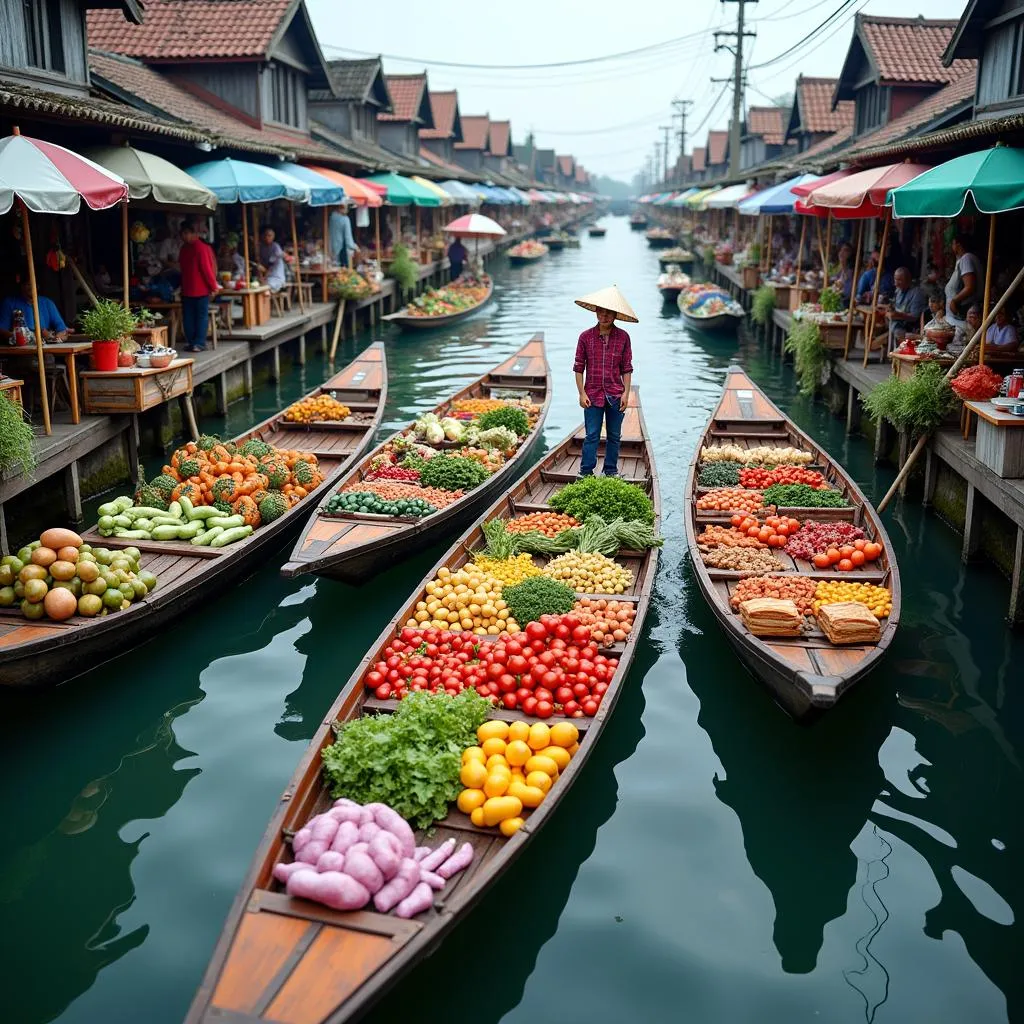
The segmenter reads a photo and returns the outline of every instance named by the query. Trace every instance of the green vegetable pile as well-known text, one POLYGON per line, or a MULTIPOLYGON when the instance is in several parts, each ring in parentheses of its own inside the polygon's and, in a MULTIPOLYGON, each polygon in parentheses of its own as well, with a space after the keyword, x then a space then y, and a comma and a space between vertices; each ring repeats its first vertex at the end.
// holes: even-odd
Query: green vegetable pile
POLYGON ((531 577, 516 585, 503 587, 502 596, 516 622, 523 624, 539 620, 542 615, 548 614, 559 615, 566 614, 572 610, 575 604, 575 593, 573 588, 559 581, 542 575, 531 577))
POLYGON ((326 504, 325 510, 328 514, 343 513, 367 513, 396 516, 424 517, 438 511, 434 505, 421 498, 393 500, 384 500, 371 491, 348 491, 333 495, 326 504))
POLYGON ((740 478, 740 465, 734 462, 721 461, 704 463, 701 467, 698 478, 698 482, 700 486, 712 488, 738 486, 740 478))
POLYGON ((19 465, 22 473, 29 474, 35 468, 36 462, 33 446, 33 431, 30 425, 25 421, 21 407, 9 398, 6 393, 0 393, 0 471, 11 472, 19 465))
POLYGON ((940 426, 945 417, 956 406, 956 397, 945 378, 945 371, 939 363, 926 361, 919 364, 910 379, 897 379, 894 375, 880 382, 869 392, 861 396, 861 402, 875 420, 887 419, 899 430, 909 430, 913 435, 930 434, 940 426))
POLYGON ((438 455, 426 461, 420 469, 420 482, 425 487, 433 487, 452 491, 459 490, 468 491, 474 488, 488 478, 489 472, 476 460, 445 455, 438 455))
POLYGON ((515 406, 507 404, 501 407, 491 410, 481 415, 477 421, 477 426, 481 432, 498 427, 505 427, 511 430, 519 437, 525 437, 529 431, 529 420, 525 411, 515 406))
POLYGON ((636 551, 662 546, 664 542, 647 523, 617 519, 608 522, 600 515, 592 514, 582 526, 563 530, 553 538, 535 530, 520 533, 508 531, 503 520, 496 519, 484 524, 482 530, 488 543, 484 555, 504 560, 520 553, 558 555, 570 550, 577 550, 584 553, 597 552, 611 557, 621 549, 636 551))
POLYGON ((556 511, 570 515, 583 523, 591 514, 598 514, 608 521, 615 519, 654 524, 654 510, 653 503, 644 490, 617 477, 596 477, 592 476, 566 485, 549 499, 548 505, 556 511))
POLYGON ((325 781, 333 798, 345 797, 362 804, 384 802, 405 818, 413 828, 425 828, 447 815, 448 803, 456 799, 461 788, 459 778, 462 751, 475 742, 477 728, 485 721, 490 704, 471 687, 455 696, 422 692, 407 695, 393 714, 367 715, 337 727, 337 740, 322 752, 325 781))
POLYGON ((846 507, 848 503, 841 493, 835 490, 819 490, 804 484, 773 484, 763 492, 765 505, 774 505, 778 507, 846 507))

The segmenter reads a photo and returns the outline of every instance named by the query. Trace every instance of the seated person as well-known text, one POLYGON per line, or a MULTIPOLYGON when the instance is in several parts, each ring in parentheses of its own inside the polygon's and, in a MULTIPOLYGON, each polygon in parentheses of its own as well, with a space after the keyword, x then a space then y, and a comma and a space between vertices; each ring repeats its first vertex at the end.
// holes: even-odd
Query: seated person
POLYGON ((922 329, 929 324, 939 321, 945 322, 945 298, 941 288, 934 284, 927 285, 928 310, 928 314, 927 318, 922 316, 922 329))
POLYGON ((262 281, 275 293, 281 291, 286 281, 284 250, 275 240, 275 231, 268 227, 263 229, 259 249, 259 273, 262 281))
POLYGON ((245 280, 245 261, 238 251, 238 239, 236 234, 230 232, 226 237, 221 247, 218 262, 218 270, 230 273, 232 281, 245 280))
MULTIPOLYGON (((34 337, 35 321, 30 287, 26 274, 19 280, 19 291, 17 295, 9 296, 0 303, 0 343, 9 344, 13 343, 13 327, 15 310, 21 310, 26 328, 34 337)), ((37 299, 40 318, 40 328, 44 340, 57 341, 66 340, 68 329, 53 301, 44 295, 38 295, 37 299)))
POLYGON ((135 270, 135 274, 130 283, 129 294, 131 298, 141 302, 156 300, 164 302, 174 302, 174 288, 170 282, 163 274, 151 275, 146 264, 138 264, 135 270))
POLYGON ((982 320, 982 309, 980 304, 976 303, 969 307, 964 325, 957 325, 952 341, 947 350, 954 354, 960 353, 980 328, 982 320))
POLYGON ((917 328, 925 308, 926 298, 924 291, 913 283, 912 275, 907 267, 901 267, 896 270, 894 277, 895 290, 892 305, 886 312, 886 317, 889 322, 889 336, 890 348, 901 344, 908 330, 917 328))
POLYGON ((995 321, 988 328, 985 338, 986 351, 997 353, 1009 354, 1016 353, 1019 348, 1019 337, 1015 325, 1011 322, 1004 305, 995 315, 995 321))
MULTIPOLYGON (((872 302, 879 259, 879 248, 874 248, 871 253, 869 266, 861 275, 857 284, 857 291, 858 301, 866 304, 872 302)), ((882 275, 878 294, 880 298, 891 296, 894 290, 894 276, 885 270, 882 275)))

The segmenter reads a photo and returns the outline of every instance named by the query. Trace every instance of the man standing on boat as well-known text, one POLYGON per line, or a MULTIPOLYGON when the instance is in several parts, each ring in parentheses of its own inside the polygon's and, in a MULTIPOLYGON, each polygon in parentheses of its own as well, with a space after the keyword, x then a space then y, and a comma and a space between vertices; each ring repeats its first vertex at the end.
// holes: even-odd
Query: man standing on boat
POLYGON ((616 476, 622 424, 629 399, 632 373, 631 344, 628 333, 614 324, 615 319, 637 324, 638 318, 616 285, 575 300, 577 305, 596 313, 597 324, 579 335, 574 367, 580 405, 584 411, 585 436, 580 469, 580 477, 592 476, 596 468, 599 442, 603 423, 606 431, 606 449, 603 470, 603 476, 616 476))

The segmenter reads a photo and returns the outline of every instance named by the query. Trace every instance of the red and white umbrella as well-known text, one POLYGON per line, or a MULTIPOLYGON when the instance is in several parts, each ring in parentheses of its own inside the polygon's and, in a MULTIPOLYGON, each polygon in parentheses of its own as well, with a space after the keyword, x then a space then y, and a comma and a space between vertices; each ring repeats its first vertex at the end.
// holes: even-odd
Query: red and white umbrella
POLYGON ((105 209, 128 199, 128 186, 123 179, 93 162, 61 146, 18 134, 0 139, 0 215, 12 209, 15 197, 19 197, 28 210, 35 213, 73 214, 78 212, 82 199, 93 210, 105 209))
POLYGON ((449 224, 443 229, 446 233, 463 238, 488 238, 504 236, 506 232, 504 228, 492 219, 477 213, 471 213, 457 219, 449 224))

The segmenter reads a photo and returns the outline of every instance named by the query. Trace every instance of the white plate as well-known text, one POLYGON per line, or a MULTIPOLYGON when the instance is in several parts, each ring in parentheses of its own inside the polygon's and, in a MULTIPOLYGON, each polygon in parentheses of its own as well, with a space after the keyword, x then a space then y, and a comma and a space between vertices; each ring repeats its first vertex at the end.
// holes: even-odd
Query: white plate
POLYGON ((1019 399, 996 397, 991 400, 992 404, 997 408, 1004 409, 1008 409, 1020 402, 1019 399))

